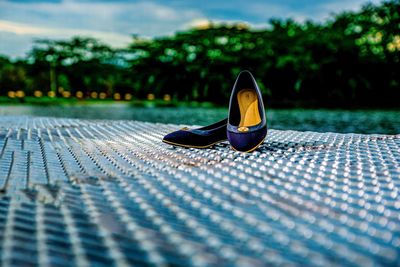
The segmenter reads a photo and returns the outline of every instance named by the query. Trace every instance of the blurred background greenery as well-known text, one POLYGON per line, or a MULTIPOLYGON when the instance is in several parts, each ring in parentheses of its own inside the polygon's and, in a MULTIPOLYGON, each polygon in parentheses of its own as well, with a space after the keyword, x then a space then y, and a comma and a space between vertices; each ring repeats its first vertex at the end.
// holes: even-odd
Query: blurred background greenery
POLYGON ((206 124, 225 116, 231 88, 239 71, 245 69, 251 70, 260 84, 273 128, 324 131, 379 133, 395 134, 400 132, 400 14, 400 1, 392 0, 373 5, 368 3, 358 12, 341 12, 322 22, 299 22, 289 19, 271 19, 268 28, 256 29, 242 23, 228 24, 210 22, 173 35, 149 39, 134 35, 128 47, 115 49, 96 39, 77 36, 68 40, 41 39, 37 41, 25 58, 15 60, 0 55, 0 114, 26 114, 47 115, 92 118, 130 119, 176 123, 206 124), (321 108, 330 109, 363 110, 340 112, 330 110, 314 111, 321 108), (62 105, 65 107, 35 107, 34 105, 62 105), (21 107, 20 103, 30 105, 29 109, 21 107), (114 105, 117 100, 124 105, 114 105), (373 113, 364 111, 374 109, 373 113))

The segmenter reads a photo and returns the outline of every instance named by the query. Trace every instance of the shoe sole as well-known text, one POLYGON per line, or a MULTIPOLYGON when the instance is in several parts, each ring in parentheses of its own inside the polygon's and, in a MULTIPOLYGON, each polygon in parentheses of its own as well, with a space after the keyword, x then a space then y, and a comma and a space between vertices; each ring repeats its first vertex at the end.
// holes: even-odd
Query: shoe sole
POLYGON ((203 146, 193 146, 181 144, 168 141, 163 140, 161 141, 167 144, 183 147, 188 148, 199 148, 201 149, 208 148, 214 145, 222 142, 227 140, 228 139, 223 139, 209 145, 203 146))
MULTIPOLYGON (((218 143, 219 143, 229 140, 227 139, 223 139, 225 140, 221 140, 206 146, 193 146, 185 145, 168 141, 163 140, 161 141, 167 144, 181 147, 188 148, 196 148, 203 149, 208 148, 218 143)), ((241 151, 237 150, 232 146, 230 147, 234 150, 238 152, 249 153, 255 150, 256 149, 265 141, 266 137, 262 140, 262 141, 253 148, 249 150, 245 151, 241 151)))

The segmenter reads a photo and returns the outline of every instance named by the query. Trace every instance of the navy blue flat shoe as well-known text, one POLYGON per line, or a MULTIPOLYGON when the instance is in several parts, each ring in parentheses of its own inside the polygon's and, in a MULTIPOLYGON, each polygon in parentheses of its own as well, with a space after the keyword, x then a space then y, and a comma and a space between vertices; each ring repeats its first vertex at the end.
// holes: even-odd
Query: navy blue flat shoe
POLYGON ((265 139, 267 132, 267 125, 265 111, 261 92, 252 74, 248 71, 241 71, 237 78, 232 91, 230 99, 228 120, 227 127, 227 136, 231 145, 235 150, 245 152, 250 152, 256 149, 265 139))
POLYGON ((227 118, 216 123, 203 127, 195 129, 184 128, 180 130, 170 133, 165 136, 162 141, 165 143, 178 146, 193 148, 207 148, 213 145, 223 141, 227 140, 226 128, 227 126, 227 118))

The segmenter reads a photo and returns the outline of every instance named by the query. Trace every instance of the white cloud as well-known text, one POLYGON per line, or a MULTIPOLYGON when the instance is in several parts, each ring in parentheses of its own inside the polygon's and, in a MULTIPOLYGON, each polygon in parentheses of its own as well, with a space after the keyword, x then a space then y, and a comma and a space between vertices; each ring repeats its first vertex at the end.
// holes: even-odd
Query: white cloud
POLYGON ((22 23, 17 23, 0 20, 0 39, 2 40, 0 44, 0 54, 6 54, 13 57, 23 56, 31 47, 34 39, 46 38, 65 39, 70 38, 73 36, 78 36, 93 37, 99 39, 108 44, 114 47, 121 47, 127 45, 131 41, 131 37, 127 35, 110 32, 105 32, 86 30, 66 29, 43 27, 37 27, 22 23))
POLYGON ((27 51, 28 51, 32 44, 32 39, 30 36, 24 35, 18 35, 14 33, 8 32, 1 32, 0 30, 0 55, 2 54, 13 57, 13 58, 20 57, 24 56, 27 51))
MULTIPOLYGON (((200 11, 188 8, 181 10, 148 1, 136 2, 85 2, 73 0, 64 0, 59 3, 39 2, 30 2, 29 3, 0 1, 0 31, 2 38, 0 46, 0 53, 14 55, 21 52, 19 41, 26 46, 26 39, 43 38, 69 38, 76 35, 95 37, 113 46, 124 46, 131 40, 130 34, 138 34, 144 37, 148 37, 171 34, 177 30, 181 30, 190 21, 195 18, 204 18, 200 11), (18 49, 13 49, 13 43, 15 43, 18 49)), ((30 44, 26 49, 30 48, 30 44)))
POLYGON ((33 37, 39 37, 44 36, 56 38, 68 38, 75 35, 93 37, 101 39, 111 45, 118 46, 118 45, 127 44, 130 40, 130 36, 111 32, 92 31, 88 30, 65 29, 46 27, 42 27, 32 26, 27 24, 21 23, 17 23, 5 21, 0 20, 0 31, 6 32, 13 33, 17 35, 23 35, 33 37))
POLYGON ((43 26, 48 27, 61 28, 95 30, 96 31, 112 31, 124 34, 138 33, 149 36, 164 34, 166 32, 172 32, 184 23, 194 18, 200 18, 204 17, 199 11, 192 9, 179 10, 166 6, 148 1, 136 2, 82 2, 71 0, 65 0, 60 3, 50 3, 46 2, 42 3, 0 2, 0 15, 2 19, 15 22, 26 23, 39 27, 43 26))
POLYGON ((324 3, 322 4, 317 6, 314 14, 317 19, 322 20, 329 18, 331 14, 337 14, 344 11, 359 11, 362 7, 365 4, 369 2, 370 3, 377 4, 383 1, 381 0, 370 0, 367 2, 364 0, 359 0, 345 1, 341 0, 343 1, 331 2, 324 3))
POLYGON ((317 21, 322 21, 327 19, 333 14, 339 13, 345 11, 356 11, 360 10, 363 5, 368 2, 377 4, 383 1, 381 0, 350 0, 336 0, 332 1, 323 1, 320 3, 316 3, 312 5, 304 5, 304 7, 295 9, 283 4, 259 3, 249 3, 247 8, 245 12, 253 15, 259 19, 267 20, 272 17, 285 18, 291 18, 299 22, 303 22, 309 19, 317 21))

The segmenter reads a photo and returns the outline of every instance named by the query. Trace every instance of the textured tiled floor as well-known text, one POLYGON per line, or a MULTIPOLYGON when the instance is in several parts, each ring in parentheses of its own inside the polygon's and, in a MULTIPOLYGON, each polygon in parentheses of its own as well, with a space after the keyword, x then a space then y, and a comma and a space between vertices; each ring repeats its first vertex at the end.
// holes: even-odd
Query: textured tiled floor
POLYGON ((249 154, 235 152, 225 143, 203 150, 175 148, 162 143, 161 136, 181 126, 127 121, 99 121, 22 117, 0 117, 0 266, 165 266, 269 266, 273 265, 324 266, 400 266, 400 135, 394 136, 323 133, 270 130, 265 142, 256 152, 249 154))

